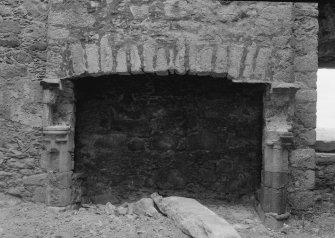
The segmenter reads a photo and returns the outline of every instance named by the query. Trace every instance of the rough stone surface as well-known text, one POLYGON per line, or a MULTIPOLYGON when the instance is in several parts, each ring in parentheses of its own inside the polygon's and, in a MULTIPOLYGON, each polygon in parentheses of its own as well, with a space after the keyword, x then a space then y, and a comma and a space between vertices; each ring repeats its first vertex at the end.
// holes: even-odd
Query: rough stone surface
POLYGON ((87 62, 88 66, 88 72, 93 74, 99 72, 100 68, 99 67, 99 61, 98 46, 94 44, 87 44, 86 47, 87 62))
POLYGON ((76 170, 85 174, 87 178, 86 189, 89 196, 93 201, 95 196, 102 194, 110 196, 110 201, 136 196, 136 191, 165 191, 169 194, 186 193, 193 197, 204 196, 230 199, 251 193, 260 185, 262 117, 262 87, 232 84, 221 79, 201 78, 196 79, 189 76, 162 77, 145 75, 147 76, 128 76, 99 79, 100 84, 92 85, 90 80, 79 80, 76 87, 77 95, 77 113, 76 170), (132 195, 124 195, 127 188, 132 188, 132 195))
POLYGON ((319 60, 321 64, 326 64, 325 66, 329 65, 329 67, 334 68, 335 54, 335 49, 334 44, 335 40, 335 25, 334 21, 335 13, 335 6, 334 2, 329 1, 327 2, 320 2, 319 7, 320 11, 319 18, 320 31, 319 32, 319 45, 318 49, 319 55, 319 60), (331 63, 329 64, 326 63, 331 63))
POLYGON ((113 60, 113 54, 112 49, 109 43, 108 36, 109 35, 106 35, 101 38, 100 47, 100 54, 101 58, 100 60, 101 66, 101 70, 104 72, 112 72, 114 63, 113 60))
POLYGON ((38 82, 46 76, 47 42, 46 22, 47 16, 47 3, 38 1, 9 1, 5 0, 0 2, 0 129, 1 133, 0 144, 0 193, 4 192, 28 200, 32 200, 38 202, 44 202, 43 193, 45 183, 43 171, 40 166, 39 161, 41 155, 42 139, 41 129, 42 125, 42 90, 38 82))
POLYGON ((76 43, 78 44, 74 44, 71 46, 72 60, 73 64, 72 62, 74 72, 78 75, 83 74, 86 70, 86 61, 84 57, 84 50, 80 43, 76 43))
MULTIPOLYGON (((287 85, 286 89, 279 89, 281 96, 264 106, 264 117, 265 127, 275 132, 291 130, 294 136, 292 150, 314 148, 315 141, 316 75, 318 54, 317 53, 318 12, 316 3, 306 3, 215 1, 157 1, 78 1, 15 1, 3 0, 0 5, 0 130, 2 134, 0 141, 0 171, 6 172, 1 183, 0 192, 9 192, 30 199, 43 199, 43 186, 23 184, 23 177, 46 173, 41 167, 42 137, 41 131, 42 123, 62 124, 74 127, 74 99, 71 90, 67 91, 66 80, 61 81, 64 87, 53 108, 54 113, 46 111, 47 103, 42 104, 42 90, 39 82, 42 78, 57 83, 60 79, 82 77, 86 75, 135 74, 145 72, 163 75, 184 74, 210 75, 229 78, 235 82, 264 83, 271 85, 287 85), (286 95, 301 86, 295 99, 286 95)), ((149 144, 164 152, 161 160, 175 156, 183 144, 201 145, 202 150, 212 149, 211 145, 221 140, 206 131, 177 144, 174 136, 157 137, 152 135, 148 143, 148 137, 127 137, 127 153, 145 153, 149 144)), ((333 40, 334 29, 332 4, 321 4, 319 43, 320 61, 332 61, 334 53, 333 40)), ((122 125, 136 131, 138 123, 154 127, 154 123, 147 123, 149 112, 137 121, 132 107, 115 110, 122 125)), ((242 110, 238 116, 226 119, 239 123, 249 116, 239 104, 240 100, 237 96, 231 104, 242 110)), ((306 158, 306 164, 297 156, 291 165, 310 169, 310 157, 306 158)), ((226 156, 217 168, 233 168, 226 156)), ((226 183, 236 187, 241 187, 239 182, 249 178, 242 172, 245 177, 238 179, 236 184, 222 178, 226 183)), ((209 121, 219 119, 213 111, 203 116, 209 121)), ((155 124, 160 125, 163 111, 155 114, 155 124)), ((181 182, 178 174, 172 173, 173 181, 181 182)), ((253 147, 250 152, 244 152, 250 157, 255 157, 253 147)), ((204 156, 194 153, 200 162, 204 156)), ((244 134, 238 130, 237 135, 244 139, 244 134)), ((110 116, 115 112, 101 110, 110 116)), ((289 189, 294 190, 294 183, 289 183, 289 189)), ((202 177, 211 177, 201 170, 202 177)), ((131 101, 133 95, 121 100, 131 101)), ((205 169, 214 166, 211 164, 204 164, 205 169)), ((231 131, 229 135, 236 139, 235 134, 231 131)), ((68 169, 72 169, 72 164, 67 164, 68 169)), ((186 189, 195 190, 191 185, 186 189)), ((185 124, 193 124, 191 119, 185 124)), ((179 141, 181 136, 175 131, 179 141)), ((289 198, 295 197, 293 191, 289 198)), ((243 145, 238 139, 236 144, 243 145)), ((226 133, 223 126, 221 133, 226 133)))
POLYGON ((240 74, 241 66, 240 68, 242 57, 244 52, 244 48, 242 45, 232 44, 229 49, 229 64, 228 73, 231 77, 236 78, 238 78, 240 74))
POLYGON ((301 191, 290 193, 288 195, 288 199, 292 208, 299 211, 300 210, 307 210, 314 206, 315 204, 315 193, 314 191, 304 190, 306 191, 301 191))
POLYGON ((333 153, 317 153, 316 156, 316 162, 317 166, 316 173, 316 187, 321 190, 324 189, 328 189, 328 191, 334 193, 335 179, 335 154, 333 153))
POLYGON ((136 202, 132 205, 133 213, 137 215, 147 215, 145 216, 153 217, 158 216, 158 212, 154 206, 154 203, 152 199, 150 198, 143 198, 136 202))
POLYGON ((174 221, 175 225, 179 227, 185 233, 195 238, 220 238, 218 237, 227 238, 240 238, 240 236, 234 228, 225 220, 217 215, 212 211, 195 200, 193 199, 181 197, 168 197, 164 198, 154 194, 152 197, 156 205, 162 213, 166 214, 168 217, 174 221))
MULTIPOLYGON (((163 75, 173 72, 184 75, 188 70, 192 73, 202 75, 227 73, 237 81, 270 81, 272 68, 281 71, 285 68, 285 76, 276 78, 280 81, 288 81, 287 77, 293 73, 293 67, 289 67, 293 58, 290 53, 286 58, 277 53, 285 49, 288 53, 293 51, 288 39, 292 37, 293 3, 275 3, 253 2, 244 3, 245 7, 241 7, 236 1, 223 4, 217 1, 198 1, 182 4, 173 5, 174 1, 157 1, 136 3, 121 1, 114 4, 102 3, 94 10, 82 2, 76 2, 70 3, 64 2, 51 4, 51 10, 49 16, 49 32, 50 38, 49 45, 53 45, 50 57, 50 75, 58 74, 60 78, 69 74, 74 76, 82 74, 82 71, 75 70, 77 63, 69 60, 66 44, 80 41, 83 45, 95 43, 100 39, 100 58, 106 58, 106 54, 111 55, 106 47, 106 31, 117 32, 108 37, 108 45, 117 52, 112 55, 114 61, 121 60, 120 66, 115 72, 126 73, 124 51, 118 52, 120 48, 127 48, 131 45, 136 45, 139 50, 139 59, 136 52, 131 49, 130 54, 136 57, 135 62, 132 56, 126 58, 127 65, 131 65, 136 62, 136 66, 127 70, 139 72, 138 66, 142 65, 145 72, 152 73, 156 72, 163 75), (110 18, 109 12, 115 12, 118 17, 110 18), (74 64, 72 69, 67 66, 64 72, 64 65, 70 65, 74 64), (253 48, 246 57, 249 47, 253 48), (281 40, 271 36, 280 36, 281 40), (188 16, 194 16, 191 20, 188 16), (262 40, 256 40, 259 36, 262 40)), ((311 58, 306 58, 297 62, 303 67, 310 66, 315 57, 311 54, 311 58)), ((106 69, 101 69, 102 73, 107 73, 106 69)), ((313 49, 313 44, 309 49, 313 49)))
POLYGON ((120 48, 117 53, 116 60, 116 71, 120 73, 121 74, 127 74, 128 72, 127 61, 126 48, 120 48))
POLYGON ((292 151, 289 158, 291 166, 304 169, 304 168, 309 169, 315 169, 316 164, 315 161, 315 151, 312 149, 299 149, 292 151))
POLYGON ((130 49, 130 59, 131 71, 133 74, 142 73, 142 68, 141 61, 138 50, 138 47, 134 45, 132 45, 130 49))

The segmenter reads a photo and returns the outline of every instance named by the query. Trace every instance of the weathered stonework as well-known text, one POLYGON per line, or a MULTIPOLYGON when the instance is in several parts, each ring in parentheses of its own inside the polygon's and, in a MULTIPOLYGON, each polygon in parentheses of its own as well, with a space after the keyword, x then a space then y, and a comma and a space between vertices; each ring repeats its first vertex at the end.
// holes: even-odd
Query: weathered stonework
MULTIPOLYGON (((70 182, 69 178, 73 171, 73 164, 75 117, 75 96, 70 79, 80 80, 89 76, 96 77, 100 76, 113 77, 113 75, 154 74, 165 76, 173 74, 217 77, 237 83, 259 83, 267 86, 263 99, 263 162, 261 187, 259 195, 261 211, 284 214, 289 203, 296 210, 305 210, 313 205, 316 168, 313 164, 315 139, 316 75, 318 55, 317 50, 318 15, 317 4, 310 3, 254 2, 228 2, 224 4, 214 0, 178 1, 94 1, 94 8, 89 1, 67 1, 51 0, 48 5, 44 2, 33 1, 15 2, 5 0, 0 3, 1 12, 0 21, 0 128, 4 135, 0 140, 0 191, 36 201, 45 201, 50 205, 66 206, 74 199, 80 200, 80 175, 74 173, 72 177, 77 179, 70 182), (42 80, 43 89, 38 84, 42 80)), ((141 147, 141 143, 133 138, 133 148, 141 147)))
POLYGON ((45 171, 41 168, 40 163, 42 144, 42 124, 43 106, 42 101, 43 91, 39 84, 40 80, 45 79, 46 71, 47 40, 46 23, 48 11, 48 6, 45 2, 35 1, 9 1, 5 0, 0 2, 0 124, 0 192, 5 192, 9 194, 37 202, 45 202, 45 192, 46 176, 45 171))
POLYGON ((101 203, 111 201, 115 204, 127 199, 140 197, 146 193, 149 194, 155 191, 167 194, 179 193, 198 198, 206 198, 210 197, 233 200, 247 194, 251 195, 259 186, 261 180, 259 170, 261 165, 262 123, 262 110, 264 85, 237 85, 225 80, 206 77, 197 79, 191 76, 158 77, 154 76, 137 76, 119 77, 115 76, 112 78, 100 78, 100 84, 92 86, 92 80, 84 79, 75 82, 77 95, 77 107, 75 163, 75 170, 86 175, 85 189, 87 198, 92 201, 101 203), (132 190, 125 193, 125 188, 132 190))
MULTIPOLYGON (((330 1, 326 1, 324 2, 320 2, 319 6, 320 12, 319 19, 319 23, 320 29, 318 34, 319 44, 318 50, 319 58, 319 63, 320 67, 331 68, 335 68, 335 49, 334 45, 335 41, 335 25, 334 21, 335 13, 335 6, 334 2, 330 1)), ((317 39, 313 38, 308 41, 315 40, 317 39)))

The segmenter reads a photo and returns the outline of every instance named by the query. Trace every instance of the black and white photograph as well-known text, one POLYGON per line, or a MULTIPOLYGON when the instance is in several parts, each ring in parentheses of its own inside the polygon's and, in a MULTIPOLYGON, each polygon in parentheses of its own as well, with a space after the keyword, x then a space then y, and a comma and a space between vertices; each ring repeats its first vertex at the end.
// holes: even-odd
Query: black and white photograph
POLYGON ((205 0, 0 0, 0 238, 335 238, 335 0, 269 0, 265 1, 205 0))

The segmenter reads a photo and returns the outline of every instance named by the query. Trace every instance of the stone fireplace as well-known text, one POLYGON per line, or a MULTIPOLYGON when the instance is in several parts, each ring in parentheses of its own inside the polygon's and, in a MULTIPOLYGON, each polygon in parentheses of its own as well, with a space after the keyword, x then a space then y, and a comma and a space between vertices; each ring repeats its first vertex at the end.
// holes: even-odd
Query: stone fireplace
POLYGON ((69 2, 55 1, 50 5, 47 78, 42 81, 44 92, 44 115, 43 119, 45 148, 42 158, 44 168, 48 171, 47 204, 53 206, 64 206, 84 200, 100 203, 111 201, 116 203, 133 199, 156 190, 166 195, 177 194, 199 198, 206 197, 235 200, 245 195, 256 194, 257 202, 256 207, 263 220, 274 219, 288 211, 288 205, 307 207, 310 201, 304 198, 311 192, 309 172, 299 163, 300 159, 310 156, 315 139, 315 73, 317 69, 316 44, 304 42, 316 33, 313 25, 317 12, 313 4, 287 3, 197 1, 187 4, 183 1, 128 2, 120 4, 113 1, 82 3, 78 1, 69 2))
POLYGON ((92 43, 85 44, 75 43, 69 46, 69 72, 72 76, 62 79, 49 78, 43 81, 44 91, 44 130, 46 150, 42 159, 48 173, 47 204, 53 206, 64 206, 87 199, 94 202, 112 201, 116 203, 155 191, 165 194, 182 194, 195 197, 211 197, 231 200, 257 192, 260 212, 283 214, 287 212, 288 158, 293 142, 293 124, 296 84, 273 81, 271 67, 273 48, 260 43, 216 43, 204 41, 195 42, 191 39, 176 39, 164 45, 161 41, 147 40, 141 46, 130 42, 113 47, 111 35, 104 35, 98 44, 92 43))

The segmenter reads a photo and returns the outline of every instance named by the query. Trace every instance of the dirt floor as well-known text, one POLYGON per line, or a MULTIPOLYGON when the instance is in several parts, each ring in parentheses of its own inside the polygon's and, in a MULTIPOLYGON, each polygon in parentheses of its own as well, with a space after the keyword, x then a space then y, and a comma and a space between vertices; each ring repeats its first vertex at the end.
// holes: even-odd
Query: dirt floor
MULTIPOLYGON (((188 236, 184 234, 167 218, 162 215, 154 217, 131 215, 112 215, 107 213, 104 205, 92 205, 73 210, 50 208, 40 204, 34 204, 20 201, 20 200, 1 195, 0 198, 0 238, 19 238, 23 237, 32 238, 42 238, 46 237, 59 238, 86 237, 144 238, 155 237, 164 237, 187 238, 188 236)), ((275 232, 264 227, 258 217, 250 203, 230 204, 223 205, 216 202, 206 201, 208 207, 233 225, 240 234, 242 238, 250 237, 255 238, 271 237, 280 238, 285 237, 289 238, 293 237, 302 238, 316 237, 323 238, 331 238, 335 237, 335 212, 327 209, 328 212, 321 212, 322 208, 319 214, 307 214, 305 219, 298 219, 292 218, 286 226, 280 231, 275 232)))

